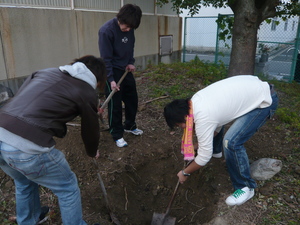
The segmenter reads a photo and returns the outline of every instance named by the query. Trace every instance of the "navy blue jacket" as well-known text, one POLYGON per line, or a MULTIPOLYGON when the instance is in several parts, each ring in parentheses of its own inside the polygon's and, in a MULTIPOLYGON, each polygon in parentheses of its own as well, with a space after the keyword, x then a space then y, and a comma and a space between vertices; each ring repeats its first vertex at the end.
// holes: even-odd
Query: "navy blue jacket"
POLYGON ((105 23, 99 30, 98 35, 99 37, 98 44, 101 57, 103 58, 106 65, 107 73, 107 80, 110 82, 114 80, 113 75, 113 68, 117 68, 123 70, 124 70, 128 64, 134 64, 135 60, 133 56, 134 54, 134 46, 135 42, 134 29, 130 29, 130 31, 126 32, 122 32, 118 24, 117 18, 113 18, 105 23))

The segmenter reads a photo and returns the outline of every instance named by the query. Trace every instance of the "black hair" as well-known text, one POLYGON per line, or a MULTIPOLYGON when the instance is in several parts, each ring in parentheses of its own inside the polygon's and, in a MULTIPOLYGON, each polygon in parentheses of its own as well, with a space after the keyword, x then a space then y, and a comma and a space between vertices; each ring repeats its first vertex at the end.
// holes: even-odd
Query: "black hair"
POLYGON ((131 28, 133 29, 137 29, 139 27, 142 15, 142 11, 141 11, 140 7, 134 4, 126 4, 120 9, 117 15, 117 18, 120 23, 121 24, 125 24, 131 28))
POLYGON ((107 78, 106 73, 106 67, 104 62, 102 58, 99 58, 91 55, 87 55, 82 57, 72 60, 74 61, 71 63, 71 65, 77 62, 81 62, 85 64, 86 66, 95 76, 98 84, 100 84, 100 89, 104 87, 107 78))
POLYGON ((189 100, 191 99, 177 99, 173 101, 165 106, 164 111, 164 115, 167 125, 172 129, 179 123, 185 123, 186 119, 186 117, 189 113, 189 100))

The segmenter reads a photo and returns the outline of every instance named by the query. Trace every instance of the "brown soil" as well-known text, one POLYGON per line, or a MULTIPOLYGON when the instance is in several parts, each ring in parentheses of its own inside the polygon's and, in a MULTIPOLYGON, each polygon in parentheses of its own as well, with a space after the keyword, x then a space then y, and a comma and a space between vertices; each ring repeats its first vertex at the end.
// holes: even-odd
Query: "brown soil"
MULTIPOLYGON (((148 99, 149 101, 147 83, 142 77, 138 77, 137 82, 140 106, 137 118, 137 125, 145 132, 141 137, 126 133, 123 138, 128 142, 129 146, 125 148, 118 148, 113 141, 109 132, 105 130, 108 126, 101 124, 102 131, 99 148, 101 155, 97 162, 99 170, 107 191, 108 200, 112 210, 121 224, 132 225, 150 224, 154 213, 164 213, 170 200, 177 182, 177 173, 184 165, 183 158, 180 152, 180 143, 182 131, 178 129, 174 132, 170 132, 162 115, 162 109, 153 102, 145 104, 148 99)), ((299 193, 299 187, 289 187, 286 191, 279 183, 276 176, 269 181, 260 182, 254 198, 243 205, 238 207, 227 207, 224 202, 227 196, 233 191, 226 168, 224 158, 218 159, 213 158, 206 167, 194 173, 184 184, 180 185, 169 215, 176 218, 176 224, 204 224, 216 217, 222 218, 224 224, 263 224, 263 219, 268 215, 270 203, 261 198, 261 190, 269 188, 263 196, 279 195, 283 198, 285 194, 299 193)), ((80 133, 80 126, 68 126, 68 133, 66 138, 57 140, 57 148, 64 152, 72 169, 77 175, 82 195, 82 202, 85 219, 89 225, 99 221, 102 225, 113 224, 105 203, 104 196, 97 175, 98 171, 91 158, 86 155, 80 133)), ((277 130, 280 123, 276 117, 260 129, 246 145, 249 158, 253 160, 266 157, 283 159, 283 164, 292 153, 294 149, 299 148, 299 142, 287 142, 288 130, 277 130)), ((0 171, 2 203, 0 217, 8 224, 13 224, 5 220, 14 215, 14 193, 13 184, 10 178, 0 171)), ((50 220, 44 224, 50 225, 61 224, 60 214, 56 197, 47 189, 41 187, 41 196, 43 203, 49 205, 52 210, 50 220)), ((296 198, 296 201, 290 202, 287 207, 300 208, 296 198)), ((300 215, 296 210, 293 215, 289 215, 293 219, 300 215)), ((292 168, 283 167, 285 171, 292 168)), ((75 119, 74 124, 79 123, 75 119)))

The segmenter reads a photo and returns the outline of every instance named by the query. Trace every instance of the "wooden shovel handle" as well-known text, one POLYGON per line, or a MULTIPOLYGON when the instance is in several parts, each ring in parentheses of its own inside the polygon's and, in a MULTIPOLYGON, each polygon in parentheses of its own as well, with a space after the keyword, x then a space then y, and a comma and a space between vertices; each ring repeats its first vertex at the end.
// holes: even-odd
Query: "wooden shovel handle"
MULTIPOLYGON (((113 89, 112 91, 106 99, 105 101, 100 108, 100 109, 104 109, 112 97, 116 91, 116 89, 113 89)), ((117 86, 119 86, 126 76, 129 71, 127 69, 120 79, 117 84, 117 86)))
MULTIPOLYGON (((167 207, 166 213, 164 214, 168 215, 169 212, 175 197, 175 196, 177 193, 180 183, 179 178, 174 191, 170 201, 167 207)), ((183 169, 187 167, 193 160, 190 161, 185 163, 184 161, 184 164, 183 169)))
POLYGON ((178 182, 177 183, 174 191, 170 201, 167 207, 166 213, 164 214, 168 215, 169 212, 175 197, 175 194, 176 196, 180 183, 178 178, 178 182))

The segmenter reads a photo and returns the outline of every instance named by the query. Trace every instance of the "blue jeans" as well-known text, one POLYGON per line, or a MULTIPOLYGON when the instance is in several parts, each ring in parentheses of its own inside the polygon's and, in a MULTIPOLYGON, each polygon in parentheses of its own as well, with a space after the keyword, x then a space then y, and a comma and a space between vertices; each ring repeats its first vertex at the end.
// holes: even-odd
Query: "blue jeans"
POLYGON ((215 137, 214 135, 213 144, 213 154, 217 154, 222 152, 223 148, 223 138, 224 130, 224 126, 223 126, 220 131, 215 137))
MULTIPOLYGON (((248 140, 252 137, 257 130, 263 125, 264 125, 268 118, 272 117, 276 110, 278 105, 278 98, 276 92, 272 96, 272 103, 269 107, 265 108, 259 108, 255 109, 244 115, 236 119, 226 133, 223 140, 223 147, 226 161, 227 169, 229 173, 231 181, 235 190, 245 188, 243 187, 256 188, 256 183, 251 177, 249 161, 244 144, 248 140)), ((219 138, 215 137, 214 142, 218 142, 222 137, 220 134, 219 138)), ((214 149, 214 153, 219 153, 222 149, 219 148, 219 150, 214 149)))
POLYGON ((49 188, 58 198, 63 225, 86 225, 86 224, 82 217, 82 211, 80 190, 78 186, 76 175, 72 172, 66 159, 63 153, 55 148, 47 153, 33 155, 25 153, 5 143, 0 141, 0 166, 4 172, 14 179, 16 194, 16 203, 17 223, 20 225, 33 225, 38 222, 41 211, 39 192, 39 185, 49 188))

